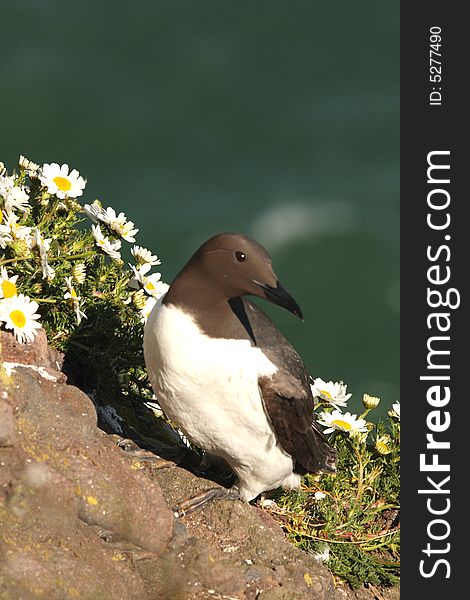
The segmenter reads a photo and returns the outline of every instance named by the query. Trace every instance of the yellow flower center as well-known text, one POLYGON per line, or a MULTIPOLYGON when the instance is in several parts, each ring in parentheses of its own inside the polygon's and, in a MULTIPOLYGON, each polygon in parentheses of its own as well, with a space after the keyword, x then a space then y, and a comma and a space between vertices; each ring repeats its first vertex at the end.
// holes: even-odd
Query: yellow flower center
POLYGON ((328 391, 324 390, 320 390, 320 394, 323 396, 325 396, 329 399, 331 400, 332 398, 332 396, 328 391))
POLYGON ((24 328, 24 327, 26 323, 26 317, 24 313, 20 310, 13 310, 10 314, 11 321, 13 322, 14 326, 20 328, 24 328))
POLYGON ((3 213, 1 209, 0 210, 0 224, 3 220, 3 213))
POLYGON ((155 286, 149 281, 146 286, 148 290, 155 290, 155 286))
POLYGON ((70 180, 64 177, 58 176, 53 179, 53 180, 56 185, 58 189, 65 192, 70 190, 72 186, 70 180))
POLYGON ((347 431, 351 430, 352 427, 350 423, 346 421, 338 419, 336 419, 332 421, 332 424, 336 425, 341 428, 347 431))
POLYGON ((17 290, 16 285, 12 282, 8 280, 4 280, 1 284, 4 298, 11 298, 17 295, 17 290))

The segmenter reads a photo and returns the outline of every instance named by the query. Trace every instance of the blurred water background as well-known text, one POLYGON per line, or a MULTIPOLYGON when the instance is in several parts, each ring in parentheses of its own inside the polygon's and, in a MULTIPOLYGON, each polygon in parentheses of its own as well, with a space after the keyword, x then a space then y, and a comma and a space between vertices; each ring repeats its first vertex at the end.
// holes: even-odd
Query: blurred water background
POLYGON ((399 395, 399 2, 298 1, 138 0, 133 2, 19 0, 1 4, 1 100, 0 159, 12 170, 20 153, 37 162, 67 162, 89 180, 82 202, 97 199, 127 214, 141 230, 136 241, 161 256, 163 278, 169 282, 199 244, 220 231, 240 231, 254 236, 270 250, 279 278, 304 309, 304 324, 280 308, 262 305, 304 358, 312 375, 346 382, 353 395, 349 407, 360 411, 363 392, 383 397, 379 412, 384 415, 399 395))

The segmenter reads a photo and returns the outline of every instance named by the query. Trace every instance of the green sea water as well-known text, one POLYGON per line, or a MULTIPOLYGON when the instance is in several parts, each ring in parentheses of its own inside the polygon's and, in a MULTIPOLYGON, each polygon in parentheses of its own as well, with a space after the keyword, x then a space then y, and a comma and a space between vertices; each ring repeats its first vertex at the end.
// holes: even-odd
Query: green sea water
POLYGON ((382 396, 381 415, 399 395, 399 2, 296 1, 198 1, 72 2, 20 0, 1 4, 1 102, 0 159, 12 170, 20 153, 37 162, 67 162, 89 180, 83 200, 90 202, 96 198, 128 215, 140 230, 136 241, 161 256, 163 278, 169 282, 200 243, 220 231, 240 231, 256 237, 271 252, 276 273, 304 310, 305 323, 276 307, 262 305, 301 354, 313 376, 345 381, 352 393, 351 410, 360 410, 362 393, 382 396))

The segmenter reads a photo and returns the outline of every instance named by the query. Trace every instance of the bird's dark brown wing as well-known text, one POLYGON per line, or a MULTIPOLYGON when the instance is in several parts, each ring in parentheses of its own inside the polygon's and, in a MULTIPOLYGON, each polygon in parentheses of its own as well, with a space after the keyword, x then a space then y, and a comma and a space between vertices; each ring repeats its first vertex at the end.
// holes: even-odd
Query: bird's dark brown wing
POLYGON ((244 297, 238 306, 232 306, 247 330, 251 339, 277 367, 278 371, 271 377, 262 377, 258 382, 265 410, 281 446, 295 461, 295 471, 300 473, 335 472, 336 453, 318 427, 314 419, 314 400, 311 392, 309 375, 301 358, 262 310, 244 297))
POLYGON ((335 472, 336 453, 317 426, 313 418, 313 398, 299 389, 297 382, 288 380, 288 375, 279 371, 272 377, 264 377, 259 379, 259 386, 265 410, 273 427, 278 441, 282 448, 295 459, 295 471, 302 474, 307 472, 314 473, 321 471, 328 472, 335 472))

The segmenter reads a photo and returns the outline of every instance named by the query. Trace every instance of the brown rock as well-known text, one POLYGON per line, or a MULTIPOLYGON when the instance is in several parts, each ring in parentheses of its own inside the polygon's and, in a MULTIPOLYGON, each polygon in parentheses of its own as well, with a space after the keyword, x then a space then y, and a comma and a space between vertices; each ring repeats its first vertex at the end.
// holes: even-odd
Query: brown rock
POLYGON ((96 428, 96 414, 93 404, 87 396, 76 388, 51 381, 23 367, 17 367, 12 377, 14 382, 9 391, 9 401, 15 406, 18 426, 18 443, 23 450, 33 458, 46 463, 72 483, 78 500, 80 519, 91 525, 97 525, 106 530, 111 530, 123 539, 152 552, 159 553, 165 548, 172 531, 173 516, 157 484, 147 480, 138 470, 133 470, 132 463, 121 449, 105 434, 96 428))
POLYGON ((13 407, 4 399, 0 399, 0 447, 4 447, 14 445, 16 439, 15 420, 13 412, 13 407))
POLYGON ((0 542, 0 598, 27 600, 31 598, 140 599, 148 598, 145 587, 130 558, 133 551, 145 549, 150 557, 164 552, 172 533, 173 516, 157 483, 149 479, 115 443, 112 439, 96 427, 96 412, 90 399, 78 389, 64 383, 65 377, 57 370, 56 357, 39 338, 38 345, 18 345, 11 334, 1 333, 0 364, 0 542), (105 542, 111 532, 113 544, 105 542))
MULTIPOLYGON (((248 600, 252 598, 269 598, 273 600, 330 599, 333 595, 333 583, 331 575, 323 565, 288 542, 281 528, 265 511, 241 502, 221 500, 212 503, 180 520, 168 552, 164 557, 165 565, 170 563, 179 585, 175 599, 221 597, 248 600)), ((170 503, 174 504, 207 488, 214 487, 214 483, 194 476, 183 469, 176 467, 172 469, 155 471, 154 476, 158 481, 170 503)), ((169 567, 162 568, 162 559, 137 565, 152 595, 152 573, 167 572, 169 567)), ((165 582, 160 575, 157 582, 160 588, 165 582)))
POLYGON ((99 597, 107 600, 135 598, 144 600, 148 597, 140 577, 128 566, 116 559, 117 555, 85 524, 78 518, 78 501, 72 483, 49 467, 46 463, 32 460, 26 453, 15 448, 15 480, 10 482, 8 493, 0 503, 0 596, 13 600, 27 600, 31 598, 46 598, 50 599, 81 598, 92 600, 99 597), (18 470, 21 463, 22 471, 18 470))
POLYGON ((62 381, 65 381, 65 376, 61 371, 64 359, 63 354, 53 349, 48 345, 46 334, 44 329, 40 329, 33 343, 26 343, 22 344, 18 342, 13 334, 6 332, 0 331, 0 355, 5 362, 17 363, 25 365, 32 365, 37 367, 41 367, 52 373, 62 381))

